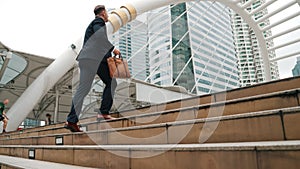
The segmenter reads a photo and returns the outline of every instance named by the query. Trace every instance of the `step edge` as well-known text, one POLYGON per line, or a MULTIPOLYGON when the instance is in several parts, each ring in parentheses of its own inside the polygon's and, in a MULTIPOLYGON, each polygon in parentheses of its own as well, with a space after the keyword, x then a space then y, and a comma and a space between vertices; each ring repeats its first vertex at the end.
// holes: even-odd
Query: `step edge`
POLYGON ((28 169, 28 167, 30 167, 34 166, 35 169, 55 168, 74 169, 97 169, 88 167, 78 166, 65 164, 53 162, 43 161, 39 160, 35 160, 23 158, 10 156, 4 155, 0 155, 0 164, 8 165, 9 166, 16 167, 22 169, 28 169))
POLYGON ((58 145, 60 146, 54 145, 0 145, 0 148, 13 148, 36 149, 65 149, 70 150, 68 149, 77 150, 83 149, 90 150, 106 150, 141 151, 163 151, 167 150, 180 151, 192 151, 213 150, 211 151, 220 150, 228 151, 237 150, 251 150, 266 151, 264 150, 272 151, 289 150, 293 150, 300 151, 300 140, 290 140, 288 141, 268 141, 246 142, 242 142, 220 143, 214 143, 192 144, 161 144, 129 145, 58 145))

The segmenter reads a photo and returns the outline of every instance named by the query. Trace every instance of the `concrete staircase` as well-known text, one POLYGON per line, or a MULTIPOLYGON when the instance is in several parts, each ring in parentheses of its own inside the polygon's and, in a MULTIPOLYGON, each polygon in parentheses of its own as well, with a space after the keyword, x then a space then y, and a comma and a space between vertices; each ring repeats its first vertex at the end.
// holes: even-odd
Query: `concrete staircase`
POLYGON ((255 169, 284 168, 295 169, 300 167, 300 78, 285 79, 219 93, 159 104, 137 109, 120 112, 112 114, 119 119, 97 123, 95 118, 82 119, 81 124, 85 132, 81 133, 72 133, 63 128, 63 123, 12 132, 0 136, 0 163, 4 167, 23 168, 19 165, 14 165, 12 158, 28 161, 33 165, 35 161, 40 165, 52 163, 56 165, 66 165, 110 169, 118 168, 123 169, 153 169, 161 168, 168 169, 197 168, 221 169, 244 168, 255 169))

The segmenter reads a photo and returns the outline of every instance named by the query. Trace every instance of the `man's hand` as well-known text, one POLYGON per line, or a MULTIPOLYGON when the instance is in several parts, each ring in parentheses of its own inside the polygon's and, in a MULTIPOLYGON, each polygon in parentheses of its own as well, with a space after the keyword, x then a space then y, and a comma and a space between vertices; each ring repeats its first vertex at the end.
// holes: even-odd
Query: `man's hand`
POLYGON ((7 117, 5 112, 3 112, 3 116, 8 120, 10 119, 7 117))
POLYGON ((113 50, 114 55, 120 55, 121 54, 119 50, 118 49, 114 49, 114 52, 113 50))

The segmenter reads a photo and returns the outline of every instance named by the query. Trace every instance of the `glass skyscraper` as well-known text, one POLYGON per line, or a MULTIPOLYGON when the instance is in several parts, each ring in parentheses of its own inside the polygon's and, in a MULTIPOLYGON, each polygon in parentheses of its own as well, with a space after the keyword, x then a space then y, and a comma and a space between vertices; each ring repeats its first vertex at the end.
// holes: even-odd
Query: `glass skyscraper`
POLYGON ((235 55, 233 35, 231 25, 230 10, 222 4, 215 2, 188 2, 161 8, 151 12, 148 14, 149 48, 150 72, 150 82, 161 85, 177 85, 185 87, 190 93, 200 94, 211 93, 239 87, 239 80, 237 64, 237 60, 235 55))
POLYGON ((113 43, 120 51, 123 57, 127 59, 128 60, 128 64, 130 71, 132 77, 136 79, 142 80, 146 79, 149 74, 149 68, 148 45, 147 43, 148 39, 147 30, 147 25, 143 22, 137 19, 131 22, 120 28, 120 30, 113 35, 112 40, 113 38, 113 43))
MULTIPOLYGON (((257 38, 253 31, 246 22, 243 21, 242 17, 232 11, 232 25, 234 33, 234 37, 235 41, 239 68, 240 76, 240 80, 241 86, 247 86, 266 81, 265 80, 264 70, 263 63, 263 59, 261 56, 260 49, 257 38)), ((279 73, 277 63, 271 62, 270 66, 271 70, 271 79, 279 79, 279 73)), ((260 0, 253 3, 245 10, 251 11, 259 7, 265 0, 260 0)), ((254 15, 254 19, 257 20, 267 14, 267 8, 258 13, 254 15)), ((269 55, 269 59, 275 58, 275 52, 270 50, 269 55)), ((271 31, 269 30, 264 32, 264 36, 267 37, 271 36, 271 31)), ((260 24, 260 26, 270 25, 268 20, 260 24)), ((267 42, 268 47, 272 47, 274 45, 272 41, 267 42)), ((247 2, 249 0, 243 0, 243 3, 247 2)))

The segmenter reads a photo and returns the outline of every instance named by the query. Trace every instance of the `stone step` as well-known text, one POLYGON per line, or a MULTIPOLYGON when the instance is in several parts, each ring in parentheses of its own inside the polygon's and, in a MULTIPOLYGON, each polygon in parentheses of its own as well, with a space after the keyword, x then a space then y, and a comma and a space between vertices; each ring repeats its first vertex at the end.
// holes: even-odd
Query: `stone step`
MULTIPOLYGON (((299 99, 300 89, 288 90, 290 91, 279 92, 243 98, 207 104, 203 104, 195 106, 169 110, 167 111, 160 111, 152 113, 134 115, 123 118, 119 118, 118 120, 109 121, 109 125, 115 128, 118 127, 127 127, 148 124, 154 124, 167 122, 187 120, 221 116, 225 115, 240 114, 244 113, 260 111, 276 109, 300 106, 299 99)), ((97 129, 102 129, 101 124, 97 123, 89 123, 88 128, 92 130, 97 129)))
MULTIPOLYGON (((178 109, 153 113, 143 114, 130 116, 121 118, 114 120, 109 121, 102 123, 92 122, 83 124, 81 125, 85 126, 86 131, 99 130, 109 127, 112 128, 117 128, 137 126, 141 125, 156 124, 168 122, 201 119, 209 117, 215 117, 219 116, 237 114, 241 114, 251 112, 255 112, 267 110, 278 109, 299 106, 299 90, 297 89, 292 90, 261 95, 227 101, 214 103, 215 104, 206 104, 178 109)), ((0 139, 16 138, 21 137, 37 136, 41 136, 51 134, 58 134, 68 132, 61 126, 48 129, 37 131, 21 133, 12 133, 5 135, 1 135, 0 139)))
MULTIPOLYGON (((132 109, 111 114, 116 117, 124 117, 149 113, 158 112, 168 111, 173 109, 177 109, 187 107, 202 105, 212 103, 221 102, 243 98, 258 95, 288 90, 300 88, 300 77, 292 77, 294 78, 289 78, 273 81, 258 84, 246 87, 235 89, 228 91, 211 94, 204 95, 171 102, 153 105, 140 108, 132 109)), ((29 132, 33 132, 41 130, 45 130, 49 128, 53 128, 62 127, 65 123, 60 123, 47 126, 43 126, 34 128, 26 129, 22 131, 18 131, 10 132, 9 134, 19 133, 20 132, 24 133, 29 132)), ((97 119, 94 117, 89 118, 81 119, 81 123, 86 123, 93 122, 97 119)))
POLYGON ((73 165, 69 165, 65 164, 51 162, 36 160, 28 159, 17 157, 8 156, 0 155, 0 168, 3 169, 32 169, 30 168, 39 169, 81 169, 96 169, 94 168, 86 167, 82 167, 73 165))
POLYGON ((245 87, 234 89, 227 91, 210 94, 198 96, 193 97, 175 101, 159 104, 148 106, 141 108, 135 109, 131 109, 120 112, 117 113, 116 117, 124 117, 132 115, 149 113, 169 110, 200 105, 226 101, 249 97, 258 95, 262 95, 270 93, 278 92, 300 88, 300 77, 295 77, 273 81, 267 82, 245 87))
POLYGON ((174 144, 179 143, 183 144, 200 143, 242 142, 259 141, 297 140, 300 140, 300 128, 296 125, 300 120, 300 107, 296 107, 292 108, 289 108, 265 111, 258 112, 224 116, 220 117, 212 117, 205 119, 198 119, 172 122, 120 128, 111 128, 107 122, 106 127, 98 130, 79 133, 65 133, 13 138, 4 139, 0 140, 0 144, 5 145, 87 145, 140 144, 174 144))
POLYGON ((281 141, 259 142, 227 143, 186 144, 147 145, 121 145, 67 146, 18 146, 0 145, 0 154, 26 158, 33 158, 37 160, 47 161, 61 163, 71 165, 82 165, 86 167, 91 167, 117 169, 155 169, 159 168, 168 169, 197 168, 215 168, 230 169, 234 168, 253 169, 280 169, 284 168, 293 169, 299 169, 300 165, 300 140, 293 141, 281 141))

